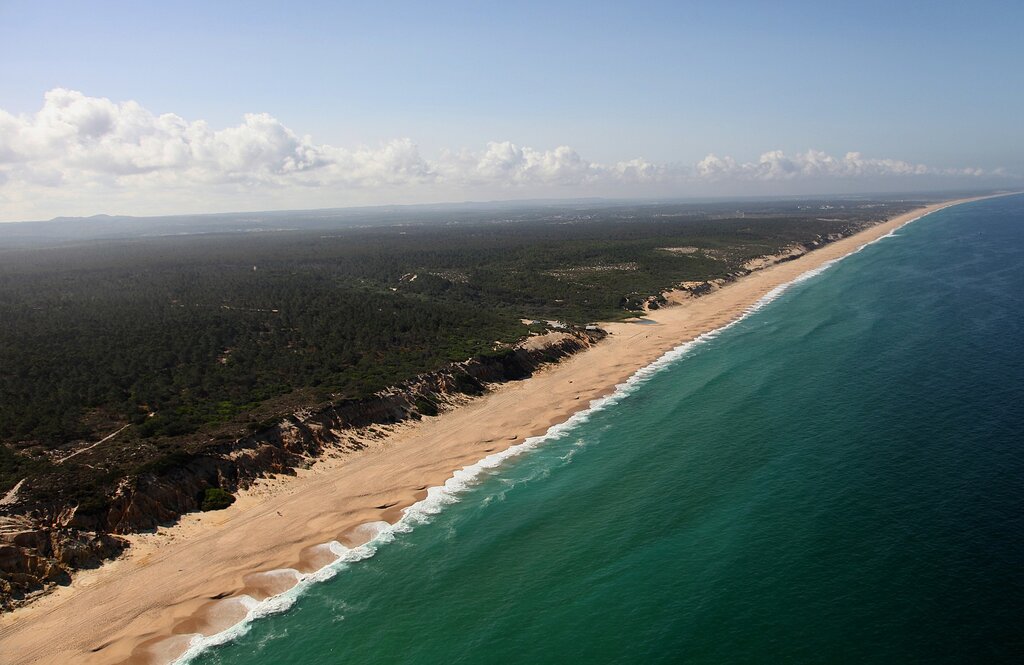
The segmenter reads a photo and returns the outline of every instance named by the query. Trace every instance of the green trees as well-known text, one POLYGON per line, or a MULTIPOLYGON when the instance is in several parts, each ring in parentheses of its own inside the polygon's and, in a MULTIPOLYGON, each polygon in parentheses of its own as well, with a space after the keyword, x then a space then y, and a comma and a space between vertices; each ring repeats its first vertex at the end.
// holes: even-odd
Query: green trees
MULTIPOLYGON (((7 452, 21 450, 18 469, 43 453, 98 440, 128 422, 133 424, 109 449, 124 441, 146 442, 147 450, 165 451, 237 432, 304 403, 360 397, 452 362, 492 352, 496 342, 510 342, 529 333, 521 318, 581 323, 627 317, 648 297, 684 281, 725 277, 752 257, 835 233, 848 235, 884 212, 878 208, 830 209, 827 221, 794 204, 752 207, 747 216, 728 218, 716 207, 704 212, 667 205, 595 208, 573 217, 532 217, 526 221, 471 222, 346 229, 327 235, 319 231, 156 237, 40 249, 0 250, 0 438, 7 452), (697 248, 686 253, 665 251, 665 247, 697 248)), ((460 389, 478 393, 479 387, 467 376, 460 389)), ((425 402, 417 409, 426 416, 437 410, 425 402)))
POLYGON ((235 497, 228 492, 220 488, 207 488, 205 492, 200 508, 203 512, 224 509, 234 503, 235 497))

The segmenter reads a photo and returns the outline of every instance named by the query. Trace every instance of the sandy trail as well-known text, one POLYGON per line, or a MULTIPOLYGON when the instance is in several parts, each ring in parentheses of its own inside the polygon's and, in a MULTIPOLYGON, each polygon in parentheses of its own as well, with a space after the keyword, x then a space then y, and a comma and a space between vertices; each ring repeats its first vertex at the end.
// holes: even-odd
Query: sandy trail
POLYGON ((324 460, 293 478, 259 482, 226 511, 183 516, 178 525, 134 537, 129 554, 96 570, 77 573, 72 584, 0 618, 0 661, 8 664, 57 663, 167 662, 185 650, 192 633, 215 634, 245 616, 239 595, 246 594, 258 599, 277 593, 294 582, 294 574, 259 574, 280 569, 316 570, 331 558, 321 545, 334 539, 351 546, 366 540, 358 525, 382 520, 395 522, 403 509, 425 496, 426 487, 443 484, 453 471, 561 423, 672 348, 735 319, 767 292, 830 260, 838 258, 926 213, 973 198, 934 205, 903 215, 790 261, 768 267, 700 298, 670 297, 675 305, 650 313, 655 324, 607 324, 610 336, 595 347, 536 373, 531 379, 499 385, 493 392, 441 416, 398 427, 396 432, 358 452, 324 460))
POLYGON ((74 452, 55 462, 57 464, 61 464, 74 457, 90 450, 112 439, 129 427, 131 424, 127 424, 116 431, 104 437, 98 441, 86 447, 74 452))

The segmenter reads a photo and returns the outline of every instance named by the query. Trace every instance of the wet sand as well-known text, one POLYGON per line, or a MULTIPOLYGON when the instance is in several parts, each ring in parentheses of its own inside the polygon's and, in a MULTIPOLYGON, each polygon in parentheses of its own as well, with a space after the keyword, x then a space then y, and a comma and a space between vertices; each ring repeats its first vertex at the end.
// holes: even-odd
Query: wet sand
POLYGON ((540 371, 527 380, 500 385, 487 395, 439 416, 398 427, 384 439, 368 439, 367 449, 323 460, 294 477, 260 481, 225 511, 186 515, 175 526, 131 537, 133 545, 125 556, 98 569, 78 573, 71 584, 0 618, 0 661, 7 663, 163 663, 181 655, 195 634, 213 635, 238 622, 247 613, 247 604, 280 593, 295 583, 296 573, 316 571, 337 556, 324 544, 335 540, 349 547, 364 543, 374 531, 361 525, 397 521, 405 508, 426 496, 426 487, 442 485, 455 471, 561 423, 672 348, 732 321, 769 291, 828 261, 839 258, 928 212, 974 199, 963 199, 920 208, 792 260, 767 267, 697 299, 682 293, 667 294, 672 306, 651 312, 645 325, 615 323, 606 325, 609 337, 590 349, 540 371))

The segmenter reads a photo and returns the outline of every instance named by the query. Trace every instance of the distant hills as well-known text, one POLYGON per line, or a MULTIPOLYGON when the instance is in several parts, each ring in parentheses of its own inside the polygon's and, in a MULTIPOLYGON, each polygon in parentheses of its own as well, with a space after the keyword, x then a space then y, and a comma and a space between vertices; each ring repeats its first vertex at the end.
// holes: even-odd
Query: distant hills
POLYGON ((85 217, 57 217, 50 220, 0 223, 0 249, 93 241, 161 236, 322 230, 438 223, 445 224, 522 221, 557 218, 562 215, 577 219, 586 218, 588 212, 607 214, 610 209, 646 208, 671 204, 691 209, 696 214, 728 213, 740 202, 745 207, 759 200, 771 205, 786 201, 855 201, 864 199, 897 201, 911 196, 915 200, 935 200, 953 197, 953 193, 929 193, 818 197, 802 197, 706 199, 614 200, 597 198, 524 200, 379 206, 301 210, 192 214, 144 217, 101 214, 85 217))

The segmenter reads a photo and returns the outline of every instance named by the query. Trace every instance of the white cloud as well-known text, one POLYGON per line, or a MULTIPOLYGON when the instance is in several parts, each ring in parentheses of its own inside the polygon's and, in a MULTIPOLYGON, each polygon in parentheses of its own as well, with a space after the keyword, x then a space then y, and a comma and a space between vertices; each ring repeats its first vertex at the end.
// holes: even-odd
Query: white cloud
POLYGON ((425 158, 411 139, 398 139, 376 146, 350 149, 315 143, 310 136, 300 136, 267 113, 246 114, 238 126, 215 130, 202 121, 189 121, 170 113, 156 115, 133 101, 119 103, 60 88, 48 92, 38 113, 17 116, 0 109, 0 217, 9 219, 103 211, 141 213, 208 210, 281 205, 310 207, 359 203, 437 199, 452 196, 551 195, 660 193, 701 193, 698 186, 726 183, 783 183, 827 179, 858 179, 918 176, 954 177, 1000 176, 977 169, 939 169, 898 160, 866 158, 856 151, 839 158, 814 150, 789 156, 778 150, 763 153, 756 161, 743 162, 710 154, 693 166, 655 164, 639 158, 611 164, 591 162, 567 145, 543 151, 505 141, 488 143, 482 151, 444 151, 435 159, 425 158))
POLYGON ((763 153, 756 162, 738 162, 730 157, 721 158, 711 153, 697 164, 695 172, 698 177, 706 180, 785 181, 800 179, 837 178, 849 179, 864 178, 918 176, 984 176, 987 172, 975 168, 953 169, 938 169, 894 159, 881 159, 865 158, 860 152, 849 152, 840 159, 820 151, 812 150, 789 157, 780 150, 763 153))

